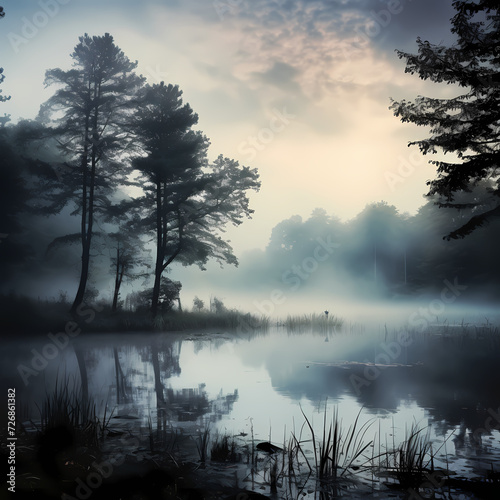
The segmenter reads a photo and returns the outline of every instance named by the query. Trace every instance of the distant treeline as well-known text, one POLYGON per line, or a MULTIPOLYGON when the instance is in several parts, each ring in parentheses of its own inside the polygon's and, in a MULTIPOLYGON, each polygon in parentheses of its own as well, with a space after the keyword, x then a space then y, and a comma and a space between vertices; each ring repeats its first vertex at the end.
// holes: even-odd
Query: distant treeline
MULTIPOLYGON (((500 273, 495 235, 499 234, 500 223, 492 223, 479 229, 464 239, 446 240, 445 236, 473 215, 473 210, 466 208, 460 211, 438 207, 431 198, 415 215, 398 212, 397 208, 384 202, 370 204, 352 220, 343 223, 337 216, 329 216, 324 209, 316 209, 306 221, 297 215, 282 221, 274 227, 269 243, 265 251, 252 253, 241 263, 248 276, 247 284, 259 281, 273 282, 279 288, 297 291, 320 287, 332 293, 370 297, 376 296, 389 297, 435 293, 443 289, 445 281, 467 286, 468 298, 492 298, 499 295, 498 285, 500 273)), ((465 206, 468 199, 489 188, 486 181, 473 193, 461 193, 460 197, 465 206)))

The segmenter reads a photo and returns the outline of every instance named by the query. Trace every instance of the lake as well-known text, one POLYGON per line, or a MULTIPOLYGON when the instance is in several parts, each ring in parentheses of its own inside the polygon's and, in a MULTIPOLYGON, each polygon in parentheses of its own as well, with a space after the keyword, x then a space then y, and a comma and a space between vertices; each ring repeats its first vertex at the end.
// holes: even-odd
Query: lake
MULTIPOLYGON (((403 497, 408 489, 391 489, 397 483, 393 450, 400 448, 414 431, 427 442, 426 464, 434 470, 446 471, 446 489, 442 478, 426 486, 438 498, 447 498, 447 494, 460 492, 464 498, 482 498, 473 483, 496 484, 500 461, 500 433, 498 360, 500 336, 491 325, 431 325, 419 332, 401 328, 348 324, 339 329, 286 329, 279 324, 259 333, 225 332, 83 334, 73 341, 85 361, 89 397, 101 419, 106 418, 109 435, 123 433, 160 436, 160 430, 171 436, 161 444, 194 464, 200 461, 196 444, 206 429, 212 441, 228 436, 239 450, 233 458, 235 476, 240 483, 252 480, 253 487, 268 493, 270 460, 285 460, 284 454, 267 455, 258 451, 252 471, 254 444, 268 441, 281 448, 296 445, 295 487, 285 495, 288 474, 282 473, 277 481, 279 498, 318 498, 319 484, 309 470, 315 467, 314 447, 320 445, 334 415, 343 441, 347 441, 351 432, 361 453, 355 461, 338 463, 338 471, 342 473, 341 488, 334 493, 349 497, 391 494, 403 497), (175 436, 190 436, 191 446, 175 445, 175 436), (318 442, 312 443, 312 430, 318 442)), ((15 386, 26 428, 39 425, 39 408, 56 383, 79 384, 80 373, 72 344, 53 352, 45 339, 25 344, 15 341, 6 342, 2 355, 6 386, 15 386), (34 355, 44 352, 53 358, 42 362, 32 365, 34 355), (19 375, 20 365, 34 372, 24 372, 26 386, 19 375)), ((161 454, 159 443, 147 455, 161 454)), ((106 451, 117 449, 109 437, 106 451)), ((341 459, 348 460, 352 447, 341 459)))

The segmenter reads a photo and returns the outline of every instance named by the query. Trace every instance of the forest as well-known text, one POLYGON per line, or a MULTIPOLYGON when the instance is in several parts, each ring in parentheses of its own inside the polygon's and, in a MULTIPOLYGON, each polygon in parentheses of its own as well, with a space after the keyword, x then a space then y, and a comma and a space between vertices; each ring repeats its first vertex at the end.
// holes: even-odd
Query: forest
MULTIPOLYGON (((324 209, 318 208, 305 220, 296 214, 274 226, 266 251, 255 251, 242 261, 246 282, 255 286, 263 280, 276 285, 280 283, 291 291, 307 291, 317 287, 337 297, 341 295, 366 299, 391 299, 395 301, 438 293, 442 289, 444 280, 454 279, 468 286, 468 296, 471 301, 492 302, 498 298, 499 269, 496 263, 495 236, 498 232, 498 221, 493 221, 462 239, 447 239, 447 235, 471 219, 478 208, 464 208, 460 210, 439 207, 431 198, 413 215, 399 212, 396 207, 383 201, 369 204, 353 219, 343 222, 334 215, 329 216, 324 209), (332 241, 333 251, 324 260, 312 258, 320 241, 332 241), (322 272, 315 272, 320 265, 322 272)), ((477 186, 475 193, 463 193, 456 199, 464 204, 475 199, 487 198, 492 184, 486 181, 477 186)))
MULTIPOLYGON (((0 430, 6 496, 18 499, 192 500, 410 498, 497 498, 500 490, 500 418, 498 368, 500 359, 498 242, 500 206, 500 8, 495 0, 453 0, 446 2, 298 1, 207 3, 213 11, 207 18, 206 2, 143 2, 123 31, 117 4, 43 0, 34 5, 12 7, 12 29, 25 34, 27 25, 36 27, 29 50, 50 47, 90 28, 103 34, 82 34, 69 57, 48 59, 43 90, 30 79, 25 87, 40 100, 38 114, 30 120, 4 113, 0 120, 0 315, 2 319, 1 379, 6 418, 0 430), (422 30, 452 8, 451 37, 436 44, 418 37, 416 54, 395 49, 415 18, 422 30), (401 138, 433 171, 424 188, 415 174, 390 200, 378 195, 396 187, 393 164, 406 165, 397 144, 401 138), (188 75, 180 86, 161 68, 145 77, 108 31, 147 58, 148 52, 188 75), (406 193, 423 201, 411 214, 396 206, 406 193), (258 133, 237 144, 270 109, 274 115, 258 133), (251 166, 214 148, 214 143, 250 156, 251 166), (276 129, 277 113, 303 122, 276 129), (193 75, 203 75, 200 94, 185 85, 193 75), (349 75, 335 73, 347 46, 349 75), (433 88, 437 94, 426 98, 416 92, 433 88), (238 243, 235 228, 248 233, 238 243), (406 86, 416 76, 422 85, 406 86)), ((0 111, 20 96, 5 81, 28 79, 6 54, 0 73, 0 111)), ((17 56, 20 37, 11 31, 11 47, 17 56)), ((437 20, 430 33, 442 35, 437 20)))
MULTIPOLYGON (((491 68, 478 62, 473 74, 462 68, 454 46, 443 64, 439 58, 443 48, 418 39, 419 54, 397 53, 408 62, 406 71, 426 79, 471 87, 469 94, 439 101, 419 97, 415 103, 393 100, 390 109, 404 122, 434 126, 434 136, 410 143, 429 155, 439 149, 455 155, 459 162, 431 160, 437 166, 438 177, 427 182, 430 190, 417 214, 402 213, 386 202, 369 203, 356 217, 345 221, 323 208, 316 209, 306 221, 296 214, 278 223, 271 232, 267 248, 236 256, 224 232, 230 224, 236 226, 252 216, 251 196, 261 188, 258 170, 210 150, 210 139, 196 128, 199 116, 183 98, 180 86, 167 83, 148 84, 145 77, 137 73, 137 62, 131 62, 108 33, 101 36, 82 35, 71 56, 72 69, 47 69, 44 84, 54 92, 41 106, 37 118, 11 124, 9 114, 0 119, 1 176, 0 271, 3 275, 1 293, 70 302, 73 315, 85 303, 100 303, 113 311, 143 309, 154 315, 180 307, 181 282, 168 278, 173 265, 198 266, 202 273, 209 261, 240 266, 242 279, 249 287, 280 284, 295 290, 316 284, 334 295, 392 299, 420 296, 440 289, 445 278, 468 284, 470 299, 494 300, 498 297, 496 251, 498 182, 495 167, 496 115, 483 112, 495 103, 497 88, 491 68), (319 274, 314 273, 318 264, 312 256, 321 238, 335 243, 319 274)), ((483 5, 472 11, 459 12, 453 21, 461 39, 461 61, 475 61, 476 44, 456 24, 490 7, 483 5)), ((479 44, 484 58, 489 57, 498 32, 490 29, 479 44)), ((354 184, 347 197, 358 196, 354 184)))
MULTIPOLYGON (((237 263, 231 247, 220 235, 227 224, 237 225, 252 214, 246 191, 259 190, 258 172, 220 154, 213 162, 208 159, 209 140, 202 132, 194 129, 199 117, 182 99, 182 92, 177 86, 163 83, 148 85, 143 77, 135 73, 136 63, 131 62, 115 44, 111 35, 100 36, 82 36, 72 55, 74 70, 47 70, 45 84, 56 88, 52 97, 41 105, 37 120, 23 120, 13 126, 8 126, 9 117, 5 115, 0 133, 1 148, 4 155, 2 166, 2 232, 5 236, 2 247, 2 270, 4 291, 25 285, 18 273, 34 276, 58 249, 78 244, 81 254, 79 284, 71 308, 73 314, 85 302, 94 302, 100 291, 90 285, 90 275, 101 272, 96 264, 103 255, 107 257, 114 284, 111 307, 117 310, 122 281, 152 277, 152 285, 145 293, 143 301, 155 316, 160 306, 168 309, 180 290, 180 284, 165 277, 172 262, 203 267, 209 258, 231 264, 237 263)), ((58 253, 57 259, 71 258, 58 253)))

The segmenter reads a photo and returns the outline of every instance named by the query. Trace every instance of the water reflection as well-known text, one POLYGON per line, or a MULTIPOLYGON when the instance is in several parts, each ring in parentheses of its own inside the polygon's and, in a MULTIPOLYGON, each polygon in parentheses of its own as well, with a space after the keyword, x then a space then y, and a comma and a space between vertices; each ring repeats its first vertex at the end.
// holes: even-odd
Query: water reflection
MULTIPOLYGON (((85 336, 49 364, 41 376, 33 377, 26 388, 15 382, 24 401, 32 403, 30 418, 36 421, 36 406, 62 375, 82 382, 90 399, 95 401, 101 414, 113 411, 112 430, 137 426, 154 429, 159 436, 172 429, 198 430, 210 426, 237 435, 254 435, 256 439, 279 443, 291 432, 298 433, 304 421, 304 413, 320 431, 324 412, 336 407, 343 422, 352 422, 362 407, 361 425, 373 419, 374 449, 378 453, 386 451, 404 441, 408 427, 414 422, 430 427, 430 436, 438 450, 444 444, 443 451, 436 455, 436 461, 469 476, 498 464, 499 446, 498 438, 500 381, 497 376, 499 345, 497 337, 485 335, 453 335, 416 336, 408 346, 401 346, 387 364, 380 363, 383 354, 396 337, 382 327, 373 332, 350 329, 348 333, 303 332, 292 335, 278 328, 265 335, 192 335, 187 339, 163 335, 128 335, 121 338, 118 346, 116 335, 85 336)), ((15 344, 9 344, 4 356, 4 366, 13 368, 24 361, 26 353, 15 344)))

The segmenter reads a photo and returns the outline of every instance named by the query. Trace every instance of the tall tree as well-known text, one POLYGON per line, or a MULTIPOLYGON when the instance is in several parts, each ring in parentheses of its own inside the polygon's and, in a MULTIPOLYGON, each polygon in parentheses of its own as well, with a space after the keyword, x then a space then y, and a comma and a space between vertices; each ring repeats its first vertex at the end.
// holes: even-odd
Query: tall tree
POLYGON ((210 257, 221 262, 238 264, 229 244, 220 237, 220 233, 228 223, 239 224, 252 213, 245 191, 260 188, 257 171, 246 167, 240 167, 236 161, 220 156, 210 166, 207 159, 208 139, 200 132, 191 129, 199 119, 189 105, 182 102, 182 93, 177 86, 162 83, 144 88, 140 106, 137 112, 135 126, 144 150, 143 156, 133 163, 141 175, 140 181, 145 195, 137 201, 143 209, 142 217, 145 231, 153 234, 156 240, 156 257, 152 298, 152 313, 156 316, 163 273, 174 260, 185 265, 198 264, 202 269, 210 257))
POLYGON ((402 121, 431 127, 431 137, 408 144, 418 146, 423 154, 434 154, 439 151, 456 154, 456 161, 431 161, 437 168, 438 178, 428 181, 429 189, 428 196, 439 195, 439 207, 475 208, 475 214, 466 222, 448 234, 445 238, 462 238, 492 218, 500 216, 500 173, 498 169, 500 161, 500 21, 499 6, 497 0, 455 0, 452 4, 457 13, 451 20, 451 30, 457 37, 456 43, 449 47, 417 39, 418 51, 416 55, 397 51, 399 57, 406 60, 406 72, 437 83, 453 84, 466 90, 451 99, 419 97, 413 102, 392 102, 391 108, 402 121), (456 193, 471 191, 479 181, 486 178, 493 179, 496 183, 487 196, 465 205, 455 201, 456 193))
POLYGON ((89 275, 90 255, 96 217, 105 213, 119 184, 124 182, 129 171, 126 167, 125 150, 130 150, 131 142, 127 126, 133 111, 134 97, 145 80, 134 73, 138 62, 131 62, 115 44, 111 35, 89 37, 86 33, 81 37, 71 56, 74 62, 74 68, 70 70, 53 69, 46 72, 46 85, 55 85, 59 87, 54 94, 41 108, 39 119, 52 127, 51 132, 57 139, 59 148, 67 159, 63 168, 59 169, 59 188, 51 193, 53 204, 62 207, 72 200, 76 206, 74 214, 80 215, 80 232, 62 237, 64 241, 80 241, 82 249, 80 281, 71 310, 75 312, 83 301, 89 275))

